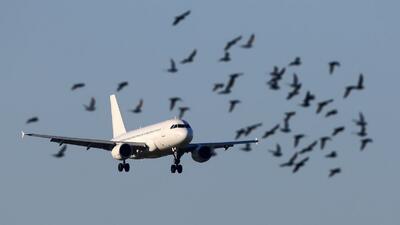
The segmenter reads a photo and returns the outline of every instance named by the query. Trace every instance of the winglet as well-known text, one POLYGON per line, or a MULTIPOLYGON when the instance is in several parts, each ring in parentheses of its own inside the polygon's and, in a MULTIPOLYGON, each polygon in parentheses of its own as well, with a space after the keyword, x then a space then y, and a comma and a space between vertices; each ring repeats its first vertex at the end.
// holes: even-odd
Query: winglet
POLYGON ((23 131, 21 131, 21 137, 23 140, 25 136, 25 132, 23 131))

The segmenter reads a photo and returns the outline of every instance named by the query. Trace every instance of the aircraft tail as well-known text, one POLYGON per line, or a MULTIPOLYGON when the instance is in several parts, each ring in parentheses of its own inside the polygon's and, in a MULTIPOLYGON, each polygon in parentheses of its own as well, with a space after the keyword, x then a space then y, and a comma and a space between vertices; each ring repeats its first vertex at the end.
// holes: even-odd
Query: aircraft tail
POLYGON ((111 112, 112 120, 113 138, 114 138, 126 133, 126 131, 123 120, 121 114, 115 94, 110 96, 111 112))

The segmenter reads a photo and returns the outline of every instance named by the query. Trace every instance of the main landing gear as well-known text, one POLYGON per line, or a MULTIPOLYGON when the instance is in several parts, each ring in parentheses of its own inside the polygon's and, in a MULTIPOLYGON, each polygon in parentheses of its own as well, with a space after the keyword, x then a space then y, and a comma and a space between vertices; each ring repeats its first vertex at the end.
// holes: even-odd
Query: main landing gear
POLYGON ((125 170, 125 172, 129 172, 130 168, 130 167, 129 163, 125 163, 125 159, 123 162, 124 163, 119 163, 118 166, 118 171, 121 172, 125 170))
POLYGON ((182 155, 183 154, 179 154, 176 148, 174 148, 172 149, 174 158, 174 164, 171 165, 171 173, 175 173, 178 172, 179 174, 182 173, 183 169, 183 167, 180 163, 180 159, 182 155))

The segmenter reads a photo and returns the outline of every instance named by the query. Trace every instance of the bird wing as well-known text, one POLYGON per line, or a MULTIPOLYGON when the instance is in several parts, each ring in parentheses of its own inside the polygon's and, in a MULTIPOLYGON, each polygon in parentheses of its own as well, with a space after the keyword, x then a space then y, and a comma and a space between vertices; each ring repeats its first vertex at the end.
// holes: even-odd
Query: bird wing
POLYGON ((224 148, 225 148, 226 151, 229 148, 234 146, 235 145, 243 144, 258 143, 258 140, 257 139, 253 140, 235 141, 223 142, 219 142, 201 143, 193 143, 186 146, 182 149, 186 152, 191 152, 200 147, 209 147, 213 149, 224 148))
POLYGON ((22 137, 27 136, 37 137, 42 138, 50 139, 50 142, 53 142, 61 144, 67 144, 87 147, 87 149, 92 148, 104 149, 105 150, 110 151, 118 144, 128 144, 135 147, 143 149, 147 149, 147 145, 145 143, 135 142, 114 141, 106 140, 93 139, 79 138, 67 137, 48 135, 39 134, 31 133, 22 133, 22 137))

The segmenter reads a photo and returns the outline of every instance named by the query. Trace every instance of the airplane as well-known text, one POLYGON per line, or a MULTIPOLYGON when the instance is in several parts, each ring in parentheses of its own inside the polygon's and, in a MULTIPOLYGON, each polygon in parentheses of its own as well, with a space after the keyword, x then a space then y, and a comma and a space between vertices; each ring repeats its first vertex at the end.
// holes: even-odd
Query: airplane
POLYGON ((56 136, 22 132, 22 138, 29 136, 50 139, 50 142, 54 142, 60 145, 66 144, 86 147, 87 151, 92 148, 105 150, 111 152, 111 156, 115 159, 122 162, 118 164, 118 172, 129 172, 131 166, 126 161, 129 159, 137 160, 158 158, 171 155, 173 156, 173 163, 170 169, 171 173, 182 173, 183 169, 180 160, 183 154, 190 153, 193 160, 200 163, 208 161, 211 157, 215 155, 215 149, 227 149, 239 144, 258 143, 257 139, 251 140, 222 142, 200 143, 191 143, 193 136, 193 130, 187 121, 178 119, 172 119, 131 131, 127 132, 123 121, 117 100, 115 95, 110 95, 113 138, 109 140, 79 138, 56 136))

